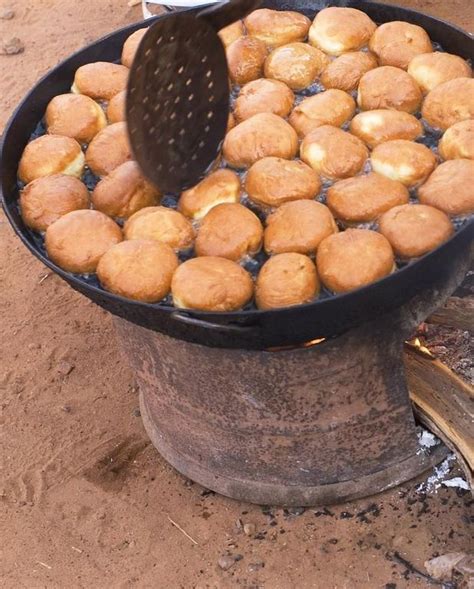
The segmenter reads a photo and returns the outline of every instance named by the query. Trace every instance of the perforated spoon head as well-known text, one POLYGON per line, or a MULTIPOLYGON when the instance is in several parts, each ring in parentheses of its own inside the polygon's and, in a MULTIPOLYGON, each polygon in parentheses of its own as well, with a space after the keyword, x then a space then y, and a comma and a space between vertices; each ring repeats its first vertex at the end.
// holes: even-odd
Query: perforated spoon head
POLYGON ((126 105, 128 129, 133 153, 143 172, 162 192, 178 193, 196 184, 217 159, 226 130, 229 111, 229 90, 228 71, 225 50, 214 29, 207 20, 189 14, 169 14, 150 26, 139 47, 130 74, 126 105))

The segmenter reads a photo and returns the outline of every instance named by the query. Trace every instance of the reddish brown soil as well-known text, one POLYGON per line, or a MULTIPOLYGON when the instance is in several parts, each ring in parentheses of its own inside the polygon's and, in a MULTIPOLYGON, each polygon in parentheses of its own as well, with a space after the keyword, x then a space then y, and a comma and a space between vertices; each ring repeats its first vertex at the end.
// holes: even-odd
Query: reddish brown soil
MULTIPOLYGON (((435 555, 469 548, 469 494, 443 488, 426 496, 415 491, 417 482, 370 499, 326 509, 311 509, 299 516, 279 509, 268 511, 219 497, 182 478, 160 458, 147 439, 139 417, 137 393, 132 376, 119 351, 109 316, 56 278, 26 252, 0 212, 0 443, 0 585, 4 588, 167 588, 365 589, 429 587, 428 581, 408 571, 396 554, 423 570, 424 560, 435 555), (228 553, 243 557, 225 572, 218 567, 218 558, 228 553), (235 524, 239 520, 256 525, 249 537, 235 524), (170 517, 195 539, 196 545, 171 524, 170 517)), ((0 129, 17 102, 36 80, 66 55, 96 38, 140 17, 139 7, 128 9, 124 0, 1 0, 0 8, 11 7, 16 12, 13 20, 0 20, 0 38, 19 36, 26 46, 23 54, 0 57, 0 129)), ((398 2, 428 11, 473 30, 473 4, 468 0, 398 2)))

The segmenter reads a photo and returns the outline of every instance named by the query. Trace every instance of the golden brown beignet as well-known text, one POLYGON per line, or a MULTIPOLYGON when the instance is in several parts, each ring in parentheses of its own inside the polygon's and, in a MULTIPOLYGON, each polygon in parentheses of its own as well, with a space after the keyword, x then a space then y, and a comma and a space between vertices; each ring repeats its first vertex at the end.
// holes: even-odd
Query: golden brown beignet
POLYGON ((284 83, 293 90, 298 91, 302 90, 314 83, 322 71, 329 62, 328 57, 320 50, 306 43, 293 43, 279 47, 271 52, 265 61, 264 68, 265 77, 278 80, 284 83))
POLYGON ((314 199, 321 189, 321 182, 316 172, 309 166, 299 160, 286 160, 274 157, 266 157, 253 164, 248 172, 245 183, 245 188, 250 199, 257 204, 269 207, 277 207, 286 202, 304 199, 314 199))
POLYGON ((390 109, 414 113, 419 109, 422 101, 422 94, 420 89, 415 81, 408 73, 401 69, 390 66, 383 66, 371 70, 364 74, 359 82, 357 102, 361 110, 390 109))
POLYGON ((180 197, 178 204, 178 210, 187 217, 195 219, 200 219, 206 215, 214 206, 225 203, 239 203, 241 192, 241 185, 240 180, 236 173, 228 169, 219 169, 209 175, 192 188, 183 192, 180 197))
POLYGON ((470 78, 458 78, 443 83, 435 87, 425 98, 422 108, 422 115, 427 122, 433 127, 445 130, 454 124, 461 121, 474 118, 474 79, 470 78))
POLYGON ((102 286, 107 290, 123 297, 149 303, 159 302, 170 292, 172 277, 179 264, 177 257, 169 245, 152 240, 135 240, 133 241, 124 241, 110 248, 100 259, 97 269, 97 276, 102 286))
POLYGON ((308 164, 322 176, 331 179, 340 179, 354 176, 361 171, 369 155, 366 147, 360 139, 334 126, 324 125, 309 133, 302 142, 300 151, 302 160, 308 164))
POLYGON ((126 120, 126 91, 122 91, 115 95, 109 102, 107 108, 107 118, 110 124, 121 122, 126 120))
POLYGON ((214 256, 226 258, 237 262, 247 255, 253 255, 261 249, 263 234, 263 228, 259 219, 254 213, 241 204, 230 203, 217 205, 211 209, 203 219, 196 238, 195 251, 198 256, 214 256))
POLYGON ((358 137, 363 141, 371 148, 387 141, 398 139, 414 140, 423 135, 424 131, 422 123, 414 116, 406 112, 394 110, 377 109, 358 113, 352 120, 350 126, 350 132, 358 137))
POLYGON ((431 41, 425 30, 421 27, 407 22, 399 21, 385 22, 377 28, 371 38, 369 44, 369 48, 377 57, 380 65, 387 65, 397 67, 403 69, 407 69, 409 63, 417 55, 429 53, 433 51, 431 41))
POLYGON ((108 216, 98 211, 88 210, 77 210, 67 213, 49 226, 46 231, 45 240, 45 245, 48 256, 55 264, 64 270, 75 273, 90 273, 95 272, 99 261, 106 251, 116 244, 122 241, 122 232, 119 226, 108 216))
POLYGON ((242 85, 262 77, 263 73, 264 64, 267 57, 267 48, 265 44, 258 39, 250 37, 241 37, 235 41, 228 47, 226 51, 230 80, 235 84, 242 85))
POLYGON ((330 55, 338 56, 347 52, 357 50, 366 45, 376 28, 376 24, 363 12, 353 8, 337 7, 329 7, 322 10, 317 14, 309 30, 309 42, 314 46, 319 48, 330 55))
POLYGON ((28 183, 40 177, 62 174, 78 177, 82 175, 84 167, 84 155, 78 142, 74 139, 64 136, 50 134, 41 136, 27 144, 20 160, 18 171, 18 176, 24 183, 28 183))
POLYGON ((337 89, 330 89, 305 99, 298 105, 294 109, 289 119, 290 123, 297 132, 300 138, 304 138, 307 134, 324 125, 341 126, 353 117, 356 109, 356 104, 353 98, 345 92, 337 89))
POLYGON ((474 160, 474 120, 470 119, 456 123, 447 129, 438 145, 440 155, 445 160, 456 159, 461 158, 474 160))
POLYGON ((290 252, 295 252, 305 254, 314 254, 322 240, 333 233, 338 231, 335 221, 328 207, 318 202, 310 200, 300 200, 283 204, 272 213, 266 220, 267 225, 264 236, 264 243, 265 251, 269 254, 276 254, 290 252))
POLYGON ((45 115, 45 121, 48 133, 56 135, 63 135, 75 139, 80 143, 89 143, 93 138, 107 123, 105 115, 100 105, 86 95, 62 94, 54 97, 48 104, 45 115))
POLYGON ((239 20, 221 29, 218 34, 223 44, 226 48, 232 44, 235 41, 245 35, 244 25, 242 20, 239 20))
POLYGON ((465 159, 456 159, 444 162, 437 167, 428 179, 418 190, 418 195, 419 201, 423 204, 430 205, 443 211, 451 217, 474 213, 474 192, 473 188, 474 168, 474 161, 465 159))
POLYGON ((390 274, 395 268, 394 256, 389 241, 382 235, 374 231, 362 229, 348 229, 343 232, 327 237, 319 246, 316 257, 316 263, 319 276, 323 284, 331 291, 335 293, 344 293, 365 286, 390 274))
POLYGON ((132 159, 131 148, 129 142, 126 124, 125 122, 118 122, 106 127, 96 135, 86 150, 86 163, 95 175, 100 176, 106 175, 110 173, 121 164, 132 159))
POLYGON ((128 161, 115 168, 110 174, 102 178, 95 188, 92 194, 92 201, 94 208, 112 217, 125 218, 129 217, 139 210, 157 204, 160 197, 159 191, 144 178, 137 163, 133 161, 128 161))
POLYGON ((437 162, 436 156, 429 148, 424 145, 410 141, 404 140, 393 140, 378 145, 373 150, 371 156, 371 163, 374 171, 387 177, 400 182, 406 186, 411 187, 420 184, 429 176, 436 166, 437 162))
POLYGON ((327 88, 332 88, 350 92, 356 89, 362 76, 367 72, 379 66, 378 65, 376 58, 373 54, 363 51, 356 51, 343 54, 332 61, 327 65, 321 74, 320 78, 323 85, 327 88))
POLYGON ((258 160, 269 156, 280 157, 284 159, 291 159, 296 156, 298 149, 298 137, 293 128, 282 118, 271 113, 260 113, 249 118, 239 124, 227 134, 223 146, 223 154, 230 166, 237 168, 244 168, 248 167, 258 160))
POLYGON ((176 307, 206 311, 223 312, 236 311, 245 306, 253 298, 253 282, 251 276, 238 264, 228 259, 216 257, 197 257, 189 260, 180 265, 173 276, 171 289, 173 298, 173 302, 176 307))
POLYGON ((60 174, 39 178, 28 184, 20 193, 20 206, 22 219, 27 226, 36 231, 41 232, 62 216, 72 211, 89 208, 89 194, 85 185, 78 179, 74 177, 60 174))
POLYGON ((309 19, 300 13, 292 11, 281 11, 266 9, 258 9, 249 14, 244 20, 248 35, 259 39, 265 43, 270 47, 278 47, 289 43, 302 41, 306 38, 311 22, 309 19))
POLYGON ((370 173, 339 181, 330 187, 327 194, 327 205, 335 217, 348 225, 352 224, 370 222, 375 220, 383 213, 395 206, 409 203, 409 193, 406 187, 401 183, 376 173, 370 173))
POLYGON ((235 103, 234 112, 237 121, 240 122, 257 114, 264 113, 272 113, 284 118, 288 116, 293 106, 295 97, 290 88, 285 84, 277 80, 261 78, 248 83, 241 90, 235 103))
POLYGON ((431 251, 447 240, 454 232, 453 226, 448 216, 436 208, 420 204, 406 204, 391 209, 382 216, 379 222, 379 230, 387 239, 390 243, 397 256, 403 259, 417 258, 431 251))
POLYGON ((192 224, 179 212, 170 208, 159 206, 153 206, 141 209, 132 215, 126 222, 124 226, 124 239, 129 240, 141 239, 150 240, 155 240, 166 244, 175 250, 185 250, 190 248, 193 244, 195 233, 192 224))
POLYGON ((272 257, 263 265, 257 278, 255 290, 255 295, 257 307, 263 310, 287 307, 306 303, 311 301, 317 297, 320 287, 315 265, 309 257, 298 253, 283 253, 272 257))
POLYGON ((149 28, 143 28, 136 31, 129 36, 125 42, 123 46, 121 58, 121 63, 125 66, 129 68, 131 67, 133 62, 139 45, 144 36, 149 28))
POLYGON ((78 68, 75 74, 73 85, 71 89, 73 93, 84 94, 94 99, 109 100, 118 93, 126 89, 129 73, 129 69, 125 66, 107 62, 96 62, 83 65, 78 68))
POLYGON ((447 81, 462 77, 472 77, 472 70, 468 63, 460 57, 452 54, 441 52, 432 52, 415 56, 410 62, 408 66, 408 72, 415 80, 424 93, 428 93, 437 86, 447 81))

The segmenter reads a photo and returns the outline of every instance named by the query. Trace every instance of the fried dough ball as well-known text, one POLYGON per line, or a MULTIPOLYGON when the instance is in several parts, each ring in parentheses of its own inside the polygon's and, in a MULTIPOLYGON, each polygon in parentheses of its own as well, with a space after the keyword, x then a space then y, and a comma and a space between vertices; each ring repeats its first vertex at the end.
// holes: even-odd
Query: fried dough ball
POLYGON ((179 212, 169 208, 161 206, 153 206, 141 209, 132 215, 126 222, 124 226, 124 238, 127 240, 155 240, 166 244, 176 251, 189 249, 193 244, 195 233, 191 223, 179 212))
POLYGON ((242 85, 262 77, 264 64, 267 57, 267 48, 265 44, 258 39, 250 37, 241 37, 235 41, 228 47, 226 51, 229 73, 232 82, 239 85, 242 85))
POLYGON ((24 183, 28 183, 40 177, 62 174, 78 177, 82 175, 84 167, 84 155, 79 144, 76 140, 69 137, 57 135, 43 135, 27 144, 20 160, 18 171, 18 176, 24 183))
POLYGON ((75 139, 80 143, 89 143, 93 138, 107 123, 104 113, 100 105, 90 98, 84 95, 64 94, 55 96, 48 104, 45 115, 45 120, 48 133, 56 135, 63 135, 75 139))
POLYGON ((245 35, 245 32, 242 20, 239 20, 223 28, 219 31, 218 35, 225 48, 229 46, 235 41, 245 35))
POLYGON ((356 109, 356 104, 353 98, 345 92, 337 89, 330 89, 304 99, 299 105, 295 107, 289 119, 290 123, 297 132, 299 137, 302 138, 319 127, 325 125, 331 125, 337 127, 341 126, 353 117, 356 109))
POLYGON ((269 255, 290 252, 306 254, 314 254, 322 241, 328 236, 338 231, 335 221, 328 207, 318 202, 311 200, 301 200, 284 203, 272 213, 266 220, 267 225, 264 236, 264 244, 265 250, 269 255))
POLYGON ((382 235, 374 231, 362 229, 348 229, 343 232, 327 237, 319 246, 316 257, 316 263, 321 281, 329 290, 335 293, 344 293, 365 286, 390 274, 395 268, 393 251, 387 239, 382 235))
POLYGON ((447 161, 439 165, 424 184, 418 190, 418 195, 419 201, 423 204, 430 205, 443 211, 450 216, 457 216, 474 213, 474 192, 473 188, 474 168, 474 161, 465 159, 456 159, 447 161))
POLYGON ((206 177, 194 187, 183 192, 180 197, 178 204, 178 210, 187 217, 195 219, 202 219, 214 206, 225 203, 239 203, 241 192, 241 185, 240 180, 236 173, 228 169, 219 169, 206 177))
POLYGON ((131 67, 133 62, 140 43, 144 36, 148 30, 148 28, 143 28, 136 31, 129 36, 125 42, 123 46, 121 58, 121 63, 125 66, 129 68, 131 67))
POLYGON ((171 288, 174 306, 179 308, 194 309, 203 311, 224 312, 236 311, 245 306, 253 298, 253 283, 250 274, 235 262, 224 258, 206 256, 191 259, 180 265, 173 276, 171 288))
POLYGON ((256 281, 255 294, 257 307, 263 310, 287 307, 307 303, 314 299, 319 294, 320 286, 315 265, 309 257, 298 253, 283 253, 272 257, 262 267, 256 281))
POLYGON ((369 42, 369 48, 378 58, 380 65, 386 65, 406 69, 413 58, 418 55, 430 53, 433 51, 431 41, 428 35, 424 29, 416 25, 401 21, 393 21, 382 24, 376 29, 369 42))
POLYGON ((117 122, 121 122, 126 120, 126 92, 125 90, 115 95, 109 102, 107 108, 107 116, 108 122, 112 124, 117 122))
POLYGON ((368 150, 362 141, 353 135, 336 127, 324 125, 306 135, 301 145, 301 159, 308 164, 322 176, 331 179, 341 179, 356 175, 361 171, 368 157, 368 150))
POLYGON ((452 54, 441 52, 432 52, 415 56, 410 62, 408 66, 408 72, 415 80, 424 93, 428 93, 436 87, 443 83, 453 79, 472 76, 471 68, 465 60, 458 56, 452 54))
POLYGON ((371 173, 339 181, 330 187, 327 194, 327 205, 335 217, 348 225, 352 224, 370 222, 375 220, 383 213, 395 206, 409 203, 409 193, 406 187, 401 183, 376 173, 371 173))
POLYGON ((465 120, 474 118, 474 79, 470 78, 458 78, 443 83, 435 87, 426 97, 422 109, 422 115, 427 122, 433 127, 445 130, 456 123, 465 120))
POLYGON ((300 13, 292 11, 281 11, 266 9, 260 9, 254 11, 246 17, 244 21, 248 34, 253 37, 258 38, 270 47, 278 47, 290 43, 303 41, 307 36, 311 21, 306 17, 300 13))
POLYGON ((64 215, 74 210, 85 209, 89 208, 89 192, 83 183, 75 177, 60 174, 38 178, 30 183, 21 191, 20 200, 21 215, 25 225, 37 232, 45 231, 47 227, 64 215))
POLYGON ((115 168, 110 174, 102 178, 95 188, 92 194, 92 201, 94 208, 112 217, 125 218, 129 217, 139 210, 157 204, 160 194, 158 190, 144 178, 137 163, 133 161, 128 161, 115 168))
POLYGON ((367 72, 379 66, 373 54, 363 51, 356 51, 343 54, 332 61, 327 65, 321 74, 320 78, 323 85, 328 89, 332 88, 350 92, 356 89, 362 76, 367 72))
POLYGON ((259 219, 254 213, 241 204, 219 204, 212 208, 203 219, 196 238, 195 251, 198 256, 215 256, 229 259, 237 262, 247 255, 253 255, 261 249, 263 234, 263 228, 259 219))
POLYGON ((317 14, 309 30, 309 42, 330 55, 338 56, 344 53, 360 49, 366 45, 374 32, 376 28, 376 24, 363 12, 352 8, 330 7, 322 10, 317 14))
POLYGON ((390 66, 383 66, 371 70, 364 74, 360 81, 358 89, 357 102, 361 110, 390 109, 414 113, 419 109, 422 101, 422 94, 420 89, 414 79, 407 73, 401 69, 390 66))
POLYGON ((358 137, 363 141, 371 148, 387 141, 398 139, 414 140, 423 135, 424 131, 422 123, 414 116, 406 112, 393 110, 378 109, 359 113, 352 120, 350 126, 350 132, 358 137))
POLYGON ((170 292, 172 277, 179 264, 177 257, 169 245, 152 240, 135 240, 133 241, 124 241, 110 248, 101 258, 97 267, 97 275, 102 286, 107 290, 123 297, 148 303, 160 302, 170 292))
POLYGON ((64 270, 75 273, 91 273, 95 272, 100 259, 111 247, 122 241, 122 232, 119 226, 108 216, 98 211, 88 210, 77 210, 67 213, 49 226, 46 231, 45 240, 45 245, 48 256, 55 264, 64 270))
POLYGON ((100 176, 107 175, 124 162, 131 160, 132 156, 125 122, 118 122, 106 127, 96 135, 86 150, 86 163, 95 175, 100 176))
POLYGON ((78 68, 75 74, 73 85, 71 89, 73 93, 80 94, 84 94, 94 99, 109 100, 118 93, 126 89, 129 73, 129 69, 125 66, 107 62, 97 62, 84 65, 78 68))
POLYGON ((417 258, 433 250, 447 240, 454 232, 453 226, 448 216, 436 208, 420 204, 409 205, 405 204, 391 209, 382 216, 379 222, 379 231, 387 238, 396 254, 403 259, 417 258))
POLYGON ((231 166, 237 168, 244 168, 248 167, 258 160, 270 156, 292 159, 296 156, 298 149, 298 137, 293 128, 282 118, 271 113, 260 113, 249 118, 239 124, 227 134, 223 146, 223 156, 231 166))
POLYGON ((320 192, 321 184, 319 177, 313 169, 299 160, 286 160, 274 157, 266 157, 253 164, 248 172, 245 183, 245 188, 250 199, 257 204, 269 207, 277 207, 286 202, 304 199, 312 199, 320 192))
POLYGON ((474 120, 470 119, 456 123, 447 129, 438 145, 440 155, 445 160, 456 159, 461 158, 474 160, 474 120))
POLYGON ((420 184, 429 176, 436 166, 437 162, 436 157, 432 151, 424 145, 406 140, 393 140, 381 144, 375 147, 371 155, 371 161, 373 170, 378 173, 400 182, 406 186, 411 187, 420 184))
POLYGON ((237 121, 240 122, 257 114, 264 113, 272 113, 284 118, 288 116, 293 106, 295 97, 291 89, 285 84, 277 80, 261 78, 248 83, 241 90, 235 103, 234 112, 237 121))
POLYGON ((279 47, 274 50, 267 58, 264 65, 265 77, 278 80, 287 84, 290 89, 297 91, 302 90, 313 84, 329 61, 328 57, 321 51, 305 43, 293 43, 279 47))

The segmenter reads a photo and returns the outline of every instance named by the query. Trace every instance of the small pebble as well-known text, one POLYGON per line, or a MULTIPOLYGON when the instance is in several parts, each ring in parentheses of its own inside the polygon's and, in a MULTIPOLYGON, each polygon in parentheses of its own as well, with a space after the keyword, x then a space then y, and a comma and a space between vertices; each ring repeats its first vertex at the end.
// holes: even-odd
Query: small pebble
POLYGON ((0 46, 0 54, 9 55, 14 55, 23 52, 25 47, 23 43, 18 37, 13 37, 9 39, 3 40, 0 46))
POLYGON ((305 508, 303 507, 290 507, 284 510, 285 514, 285 515, 298 516, 302 515, 305 511, 305 508))
POLYGON ((134 417, 140 417, 141 415, 140 409, 139 408, 135 408, 132 413, 134 417))
POLYGON ((0 19, 5 20, 10 20, 14 18, 15 14, 14 10, 11 8, 6 8, 0 9, 0 19))
POLYGON ((68 361, 64 360, 60 360, 57 365, 57 371, 60 375, 65 376, 69 375, 74 369, 75 365, 68 361))
POLYGON ((62 406, 62 410, 66 413, 71 413, 72 409, 72 407, 71 406, 66 404, 62 406))
POLYGON ((250 536, 254 534, 256 530, 256 526, 252 523, 245 523, 243 527, 244 533, 248 536, 250 536))
POLYGON ((248 572, 251 573, 257 572, 262 569, 265 565, 266 564, 262 561, 255 561, 257 562, 250 563, 247 568, 248 572))
POLYGON ((242 555, 224 555, 219 558, 218 562, 218 566, 223 570, 228 570, 237 562, 243 558, 242 555))

